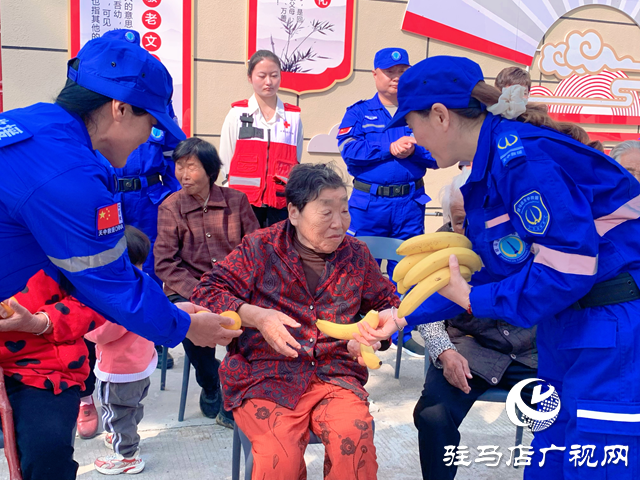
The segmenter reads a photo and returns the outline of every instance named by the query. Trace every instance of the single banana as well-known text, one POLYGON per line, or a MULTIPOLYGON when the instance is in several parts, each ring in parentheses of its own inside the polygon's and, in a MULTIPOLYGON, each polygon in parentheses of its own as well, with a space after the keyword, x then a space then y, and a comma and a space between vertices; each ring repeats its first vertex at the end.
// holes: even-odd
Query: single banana
POLYGON ((428 252, 405 256, 396 266, 393 273, 393 281, 399 284, 401 280, 405 277, 409 270, 419 262, 431 254, 433 252, 428 252))
MULTIPOLYGON (((397 290, 400 295, 403 295, 409 290, 410 286, 408 287, 404 285, 404 282, 402 278, 398 283, 397 286, 397 290)), ((461 275, 465 280, 465 281, 469 282, 472 276, 472 273, 470 269, 466 268, 465 269, 461 269, 461 275)))
MULTIPOLYGON (((339 324, 325 320, 317 320, 316 325, 319 330, 326 335, 336 339, 347 340, 353 339, 353 333, 359 333, 358 324, 359 322, 349 324, 339 324)), ((367 322, 373 329, 377 328, 379 321, 378 312, 372 309, 360 322, 367 322)))
POLYGON ((403 281, 405 286, 415 285, 435 272, 449 265, 449 258, 452 254, 456 256, 460 265, 466 265, 473 273, 481 269, 482 265, 482 261, 478 255, 470 249, 462 247, 451 247, 435 252, 428 257, 422 260, 408 272, 403 281))
POLYGON ((457 247, 472 248, 471 242, 463 235, 451 232, 435 232, 416 236, 405 241, 396 250, 397 254, 406 256, 420 253, 437 251, 446 248, 457 247))
MULTIPOLYGON (((418 283, 403 299, 397 313, 398 317, 402 318, 410 314, 431 295, 449 284, 451 274, 448 266, 438 270, 418 283)), ((463 277, 472 273, 470 269, 464 265, 460 265, 460 271, 463 277)))
POLYGON ((379 369, 382 364, 382 362, 376 355, 372 347, 365 345, 361 344, 360 348, 361 354, 366 366, 370 369, 379 369))

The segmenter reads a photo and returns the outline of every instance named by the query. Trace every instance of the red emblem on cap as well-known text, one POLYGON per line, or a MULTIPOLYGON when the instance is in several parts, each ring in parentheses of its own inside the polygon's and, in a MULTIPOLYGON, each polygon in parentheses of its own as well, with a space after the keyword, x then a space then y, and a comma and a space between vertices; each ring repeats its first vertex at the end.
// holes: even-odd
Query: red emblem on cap
POLYGON ((151 10, 147 10, 142 17, 142 22, 144 26, 148 29, 153 30, 158 28, 161 24, 162 20, 160 15, 157 11, 151 10))
POLYGON ((316 5, 321 8, 327 8, 329 5, 330 7, 331 0, 315 0, 316 5))
POLYGON ((142 47, 151 52, 155 52, 161 47, 162 43, 160 36, 154 32, 148 32, 142 36, 142 47))

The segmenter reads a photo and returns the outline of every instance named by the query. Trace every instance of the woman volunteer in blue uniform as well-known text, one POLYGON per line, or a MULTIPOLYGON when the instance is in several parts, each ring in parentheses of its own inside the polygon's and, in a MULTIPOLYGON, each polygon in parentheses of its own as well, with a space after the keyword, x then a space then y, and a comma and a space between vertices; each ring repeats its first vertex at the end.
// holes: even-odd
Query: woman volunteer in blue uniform
MULTIPOLYGON (((187 336, 197 345, 227 344, 239 334, 220 328, 231 321, 215 314, 193 315, 198 308, 190 304, 182 305, 191 315, 170 303, 156 282, 133 267, 128 260, 120 199, 116 192, 113 167, 123 167, 129 154, 148 138, 152 127, 155 123, 177 138, 184 138, 184 134, 165 111, 172 94, 172 79, 164 66, 139 45, 139 33, 129 30, 115 30, 88 42, 69 63, 67 83, 54 104, 42 103, 0 114, 0 163, 3 172, 0 182, 0 299, 7 298, 24 288, 29 278, 42 269, 59 282, 64 290, 108 318, 158 344, 175 346, 187 336)), ((0 323, 0 332, 24 320, 17 315, 0 323)))
MULTIPOLYGON (((558 418, 549 427, 535 434, 531 464, 525 471, 525 478, 638 478, 640 467, 638 419, 640 415, 640 305, 637 285, 640 280, 640 184, 611 158, 555 130, 566 126, 552 121, 540 107, 526 106, 519 85, 499 91, 484 83, 481 68, 469 59, 454 57, 432 57, 417 64, 402 75, 399 86, 399 110, 389 126, 410 125, 418 143, 428 148, 442 169, 464 160, 473 160, 471 176, 462 188, 467 219, 466 234, 486 267, 473 278, 473 289, 460 276, 455 257, 451 259, 452 281, 405 319, 398 319, 398 326, 441 320, 466 310, 478 317, 500 318, 525 328, 538 323, 539 377, 550 383, 560 395, 561 405, 558 418), (561 451, 548 450, 553 444, 561 451)), ((363 326, 364 340, 371 341, 387 337, 398 327, 387 321, 375 331, 363 326)))

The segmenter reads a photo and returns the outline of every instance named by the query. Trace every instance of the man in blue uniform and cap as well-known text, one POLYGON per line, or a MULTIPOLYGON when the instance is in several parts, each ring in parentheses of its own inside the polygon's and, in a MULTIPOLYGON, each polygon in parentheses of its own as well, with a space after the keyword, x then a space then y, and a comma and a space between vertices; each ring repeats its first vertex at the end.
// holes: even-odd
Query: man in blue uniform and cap
MULTIPOLYGON (((375 54, 373 75, 378 93, 371 99, 358 102, 348 108, 340 126, 338 136, 338 145, 349 172, 354 178, 354 187, 349 203, 351 218, 350 234, 356 236, 377 236, 407 239, 424 233, 425 204, 431 200, 425 193, 423 179, 427 168, 437 168, 436 163, 427 150, 417 145, 410 129, 406 126, 385 130, 386 124, 391 120, 397 109, 397 90, 399 78, 410 66, 408 53, 402 48, 384 48, 375 54)), ((404 333, 404 349, 411 355, 424 356, 424 349, 412 340, 410 331, 404 333)), ((387 274, 392 277, 396 262, 388 261, 387 274)))

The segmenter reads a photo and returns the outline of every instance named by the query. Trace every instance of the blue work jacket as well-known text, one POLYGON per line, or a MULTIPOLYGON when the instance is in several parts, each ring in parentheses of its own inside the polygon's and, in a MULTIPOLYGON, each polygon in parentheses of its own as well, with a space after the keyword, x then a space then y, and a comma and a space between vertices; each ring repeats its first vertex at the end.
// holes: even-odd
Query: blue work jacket
POLYGON ((391 120, 392 116, 376 94, 372 99, 360 101, 349 107, 342 121, 337 138, 340 151, 350 174, 358 180, 369 184, 386 185, 406 184, 421 179, 425 176, 427 168, 438 169, 436 162, 425 148, 417 145, 413 154, 404 159, 394 158, 389 149, 391 144, 404 136, 413 136, 410 127, 404 126, 390 129, 385 131, 386 124, 391 120))
POLYGON ((115 169, 116 174, 119 179, 128 178, 139 178, 142 186, 141 190, 122 192, 122 204, 125 224, 138 228, 148 236, 151 242, 151 249, 148 257, 144 264, 143 270, 150 275, 160 284, 162 283, 155 274, 154 267, 153 245, 157 237, 157 223, 159 206, 168 195, 181 189, 181 185, 175 177, 175 165, 172 159, 165 157, 164 153, 172 151, 176 146, 178 142, 169 140, 162 130, 154 128, 147 142, 139 146, 128 158, 125 167, 115 169), (158 173, 162 179, 161 183, 157 183, 150 186, 147 185, 147 177, 158 173))
POLYGON ((115 173, 110 164, 93 150, 91 140, 82 120, 55 104, 40 103, 26 108, 0 113, 0 166, 3 173, 0 178, 0 298, 5 299, 22 290, 30 278, 41 269, 57 280, 66 291, 109 319, 158 344, 174 346, 184 339, 190 325, 190 316, 170 303, 156 282, 132 266, 127 254, 120 198, 115 192, 115 173))
MULTIPOLYGON (((615 161, 606 155, 552 129, 504 119, 488 114, 482 126, 469 180, 462 188, 466 214, 466 234, 485 267, 473 277, 470 301, 475 316, 507 320, 516 326, 531 327, 543 319, 556 317, 588 293, 594 284, 611 279, 623 272, 629 272, 640 286, 640 183, 615 161)), ((407 318, 411 325, 452 318, 463 309, 435 293, 407 318)))

